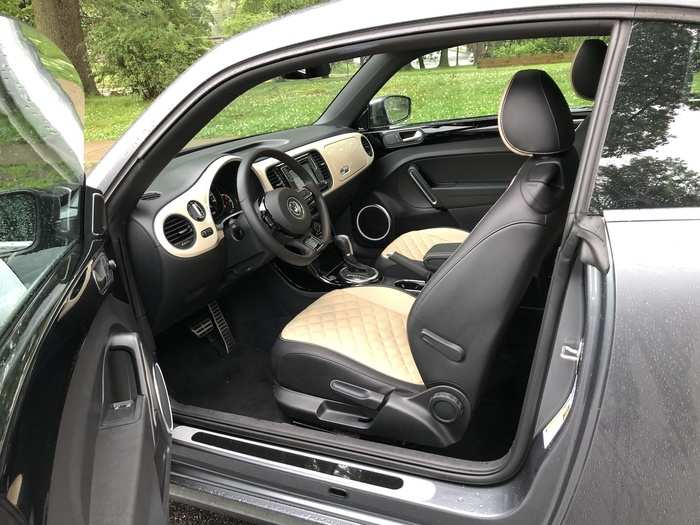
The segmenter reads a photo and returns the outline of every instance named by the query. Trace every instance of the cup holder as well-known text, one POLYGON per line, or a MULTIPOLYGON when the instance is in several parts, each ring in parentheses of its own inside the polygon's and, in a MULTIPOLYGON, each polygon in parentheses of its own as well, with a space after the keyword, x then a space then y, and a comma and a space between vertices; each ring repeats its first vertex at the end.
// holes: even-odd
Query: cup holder
POLYGON ((407 292, 418 295, 422 291, 426 284, 426 282, 422 280, 402 279, 394 282, 394 286, 395 286, 407 292))

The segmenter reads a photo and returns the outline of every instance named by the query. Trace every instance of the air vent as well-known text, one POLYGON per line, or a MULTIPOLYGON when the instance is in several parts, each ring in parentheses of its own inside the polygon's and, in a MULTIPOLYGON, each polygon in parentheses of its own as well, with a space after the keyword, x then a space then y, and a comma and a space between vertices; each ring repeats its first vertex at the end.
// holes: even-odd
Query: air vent
POLYGON ((267 170, 267 178, 271 185, 274 189, 281 188, 286 186, 285 180, 284 180, 282 175, 278 166, 274 166, 267 170))
POLYGON ((364 136, 361 137, 361 142, 364 149, 368 156, 373 157, 374 154, 373 149, 369 140, 364 136))
POLYGON ((323 156, 316 150, 312 150, 309 154, 311 158, 318 168, 318 173, 322 176, 325 183, 319 181, 322 190, 330 188, 332 184, 332 180, 330 171, 327 165, 323 156))
POLYGON ((158 199, 161 195, 161 193, 156 191, 145 192, 141 197, 140 200, 145 200, 143 201, 158 199))
POLYGON ((166 218, 163 226, 164 234, 170 244, 179 249, 186 249, 193 245, 195 240, 195 231, 191 222, 183 216, 179 215, 171 215, 166 218))

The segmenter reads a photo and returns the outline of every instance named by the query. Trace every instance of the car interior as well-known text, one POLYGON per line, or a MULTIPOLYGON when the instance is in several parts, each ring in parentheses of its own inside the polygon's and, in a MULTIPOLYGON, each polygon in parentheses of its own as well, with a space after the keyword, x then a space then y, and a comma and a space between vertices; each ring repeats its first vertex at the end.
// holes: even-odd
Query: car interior
MULTIPOLYGON (((472 117, 467 107, 457 118, 420 121, 420 100, 382 90, 394 75, 433 50, 411 51, 391 50, 355 60, 359 67, 313 124, 189 146, 172 159, 144 192, 126 225, 128 249, 135 279, 156 342, 158 358, 177 414, 213 421, 225 421, 251 436, 265 428, 267 439, 311 431, 460 459, 489 462, 505 455, 511 446, 521 411, 550 282, 607 49, 605 29, 590 25, 562 35, 582 40, 565 77, 554 78, 543 68, 511 64, 496 97, 497 113, 472 117), (590 102, 587 107, 572 106, 563 91, 590 102)), ((292 72, 278 83, 310 82, 331 74, 331 67, 320 66, 292 72)), ((517 39, 563 36, 533 32, 517 39)), ((450 96, 446 91, 432 94, 438 102, 450 96)))

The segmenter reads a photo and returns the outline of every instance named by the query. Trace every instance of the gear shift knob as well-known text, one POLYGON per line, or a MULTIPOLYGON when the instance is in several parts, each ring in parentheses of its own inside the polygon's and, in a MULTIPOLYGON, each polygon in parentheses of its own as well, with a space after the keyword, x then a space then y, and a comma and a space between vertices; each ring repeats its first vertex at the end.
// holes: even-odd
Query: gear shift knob
POLYGON ((354 250, 350 238, 346 235, 336 235, 334 238, 334 243, 337 248, 341 253, 342 257, 345 259, 352 257, 354 258, 354 250))

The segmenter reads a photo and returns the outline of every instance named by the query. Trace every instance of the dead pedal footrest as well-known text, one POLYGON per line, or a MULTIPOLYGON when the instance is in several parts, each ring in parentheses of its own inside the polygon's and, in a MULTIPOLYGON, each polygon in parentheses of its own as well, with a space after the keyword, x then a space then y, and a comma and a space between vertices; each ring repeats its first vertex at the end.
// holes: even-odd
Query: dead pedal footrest
POLYGON ((207 317, 191 324, 189 328, 193 335, 200 339, 207 337, 214 331, 214 323, 210 317, 207 317))

